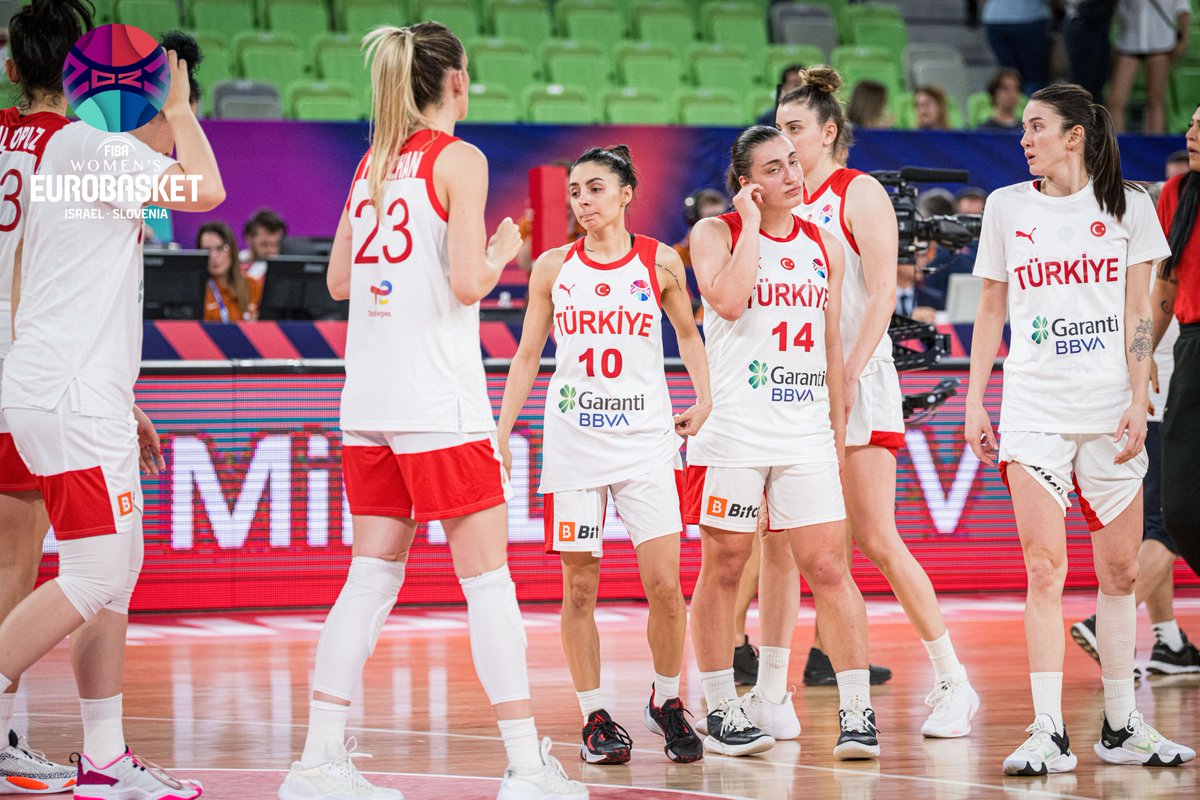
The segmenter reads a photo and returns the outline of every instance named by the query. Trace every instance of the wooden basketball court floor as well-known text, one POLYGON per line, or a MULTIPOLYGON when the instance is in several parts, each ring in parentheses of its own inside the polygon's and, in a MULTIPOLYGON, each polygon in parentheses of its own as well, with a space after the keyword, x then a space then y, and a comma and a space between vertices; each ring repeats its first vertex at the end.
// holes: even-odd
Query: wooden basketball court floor
MULTIPOLYGON (((791 670, 803 733, 798 741, 782 742, 762 756, 738 759, 712 756, 689 766, 670 763, 640 719, 652 677, 644 636, 644 605, 602 605, 598 612, 604 658, 603 688, 612 714, 634 737, 634 757, 629 765, 592 767, 578 759, 580 715, 560 649, 555 606, 526 605, 531 682, 540 735, 549 736, 569 775, 586 781, 599 800, 683 800, 687 798, 760 798, 764 800, 854 800, 1002 798, 1197 798, 1200 794, 1196 763, 1175 770, 1101 765, 1093 752, 1103 706, 1098 667, 1071 642, 1067 643, 1064 707, 1079 767, 1075 773, 1037 778, 1005 777, 1000 763, 1025 737, 1023 729, 1032 719, 1021 613, 1023 597, 944 596, 943 606, 957 646, 984 704, 969 738, 927 741, 919 735, 932 673, 923 649, 896 602, 869 599, 872 661, 892 667, 895 678, 873 692, 883 754, 877 762, 839 762, 830 754, 836 738, 837 688, 805 688, 800 680, 812 631, 812 605, 806 601, 796 633, 791 670)), ((208 799, 272 799, 286 768, 302 749, 313 654, 323 614, 252 613, 177 617, 137 616, 131 625, 125 688, 126 737, 141 755, 183 776, 203 781, 208 799)), ((390 619, 365 675, 362 695, 352 711, 349 731, 373 758, 356 762, 378 784, 400 788, 409 800, 473 800, 494 797, 505 761, 489 707, 474 675, 463 608, 399 608, 390 619)), ((80 726, 66 646, 60 647, 25 676, 17 726, 30 729, 34 745, 61 761, 79 746, 80 726)), ((1149 677, 1137 686, 1138 706, 1163 733, 1195 747, 1200 743, 1200 677, 1149 677)), ((689 646, 682 691, 687 707, 699 713, 703 696, 689 646)), ((1179 623, 1200 636, 1200 596, 1177 600, 1179 623)), ((1064 626, 1092 612, 1094 593, 1067 595, 1064 626)), ((1152 640, 1144 612, 1139 619, 1139 661, 1147 659, 1152 640)))

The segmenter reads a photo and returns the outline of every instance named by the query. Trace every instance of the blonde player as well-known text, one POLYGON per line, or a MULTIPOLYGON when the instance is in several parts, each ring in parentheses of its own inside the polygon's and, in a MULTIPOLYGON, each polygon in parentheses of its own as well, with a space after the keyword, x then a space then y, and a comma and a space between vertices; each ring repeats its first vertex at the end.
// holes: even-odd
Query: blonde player
POLYGON ((301 759, 293 765, 277 794, 282 800, 401 797, 398 791, 374 787, 359 774, 344 743, 348 709, 363 669, 403 583, 408 552, 419 522, 442 520, 468 609, 468 623, 475 669, 495 710, 510 764, 499 790, 498 800, 581 800, 589 795, 582 784, 567 780, 546 739, 540 748, 530 706, 523 626, 506 560, 508 477, 501 464, 479 347, 478 301, 496 285, 500 272, 521 246, 516 226, 507 218, 485 243, 484 214, 488 183, 487 161, 478 149, 454 136, 454 127, 467 115, 469 82, 463 45, 447 27, 429 21, 404 28, 379 26, 364 39, 372 74, 374 117, 372 146, 359 165, 335 237, 327 278, 332 296, 351 301, 341 408, 344 477, 354 528, 353 557, 345 585, 325 623, 317 649, 308 734, 301 759))
POLYGON ((150 421, 133 404, 141 353, 142 196, 120 190, 96 200, 73 194, 97 154, 118 148, 124 155, 116 160, 125 187, 171 181, 194 189, 156 199, 157 204, 183 211, 206 211, 223 201, 224 191, 213 154, 195 117, 187 63, 169 49, 170 87, 160 114, 131 134, 108 134, 79 121, 60 128, 43 151, 36 174, 62 202, 38 201, 31 191, 21 257, 16 267, 20 294, 14 297, 14 343, 5 362, 0 400, 16 446, 39 486, 59 543, 59 575, 26 598, 0 625, 0 690, 89 619, 105 633, 77 643, 72 654, 83 704, 85 740, 73 794, 91 800, 190 800, 203 794, 199 784, 177 780, 130 753, 121 728, 123 648, 129 601, 141 567, 143 551, 139 467, 154 474, 162 464, 158 438, 150 421), (176 149, 178 162, 164 155, 176 149))
POLYGON ((559 553, 563 570, 562 642, 584 719, 580 756, 590 764, 623 764, 631 758, 631 739, 604 708, 598 635, 594 614, 599 583, 602 536, 609 492, 632 540, 649 606, 647 633, 654 662, 653 686, 644 717, 649 730, 664 737, 666 756, 676 762, 701 760, 704 748, 688 722, 678 693, 687 615, 679 581, 681 521, 678 485, 682 480, 678 435, 694 435, 712 409, 704 345, 695 324, 678 253, 654 239, 630 234, 625 227, 625 208, 634 198, 638 178, 626 146, 588 149, 570 168, 568 190, 572 210, 587 234, 572 244, 543 253, 534 265, 521 343, 509 371, 499 422, 499 435, 506 468, 512 465, 507 440, 538 372, 541 353, 552 330, 556 340, 556 367, 548 389, 540 492, 545 495, 546 550, 559 553), (676 332, 680 354, 696 388, 697 403, 673 420, 664 372, 661 325, 664 310, 676 332))
MULTIPOLYGON (((925 700, 932 710, 921 731, 927 737, 958 737, 968 734, 980 701, 955 653, 930 580, 899 535, 895 520, 896 453, 905 441, 900 387, 887 330, 894 308, 898 234, 894 212, 886 192, 872 176, 844 167, 852 137, 836 93, 842 77, 830 67, 804 69, 801 87, 782 98, 777 110, 777 125, 794 145, 804 173, 804 198, 795 213, 834 234, 847 259, 841 328, 845 349, 846 457, 842 477, 851 529, 863 554, 882 571, 921 639, 934 668, 934 687, 925 700)), ((787 655, 800 595, 795 572, 786 577, 787 590, 770 594, 790 601, 779 609, 760 603, 764 646, 760 651, 759 684, 769 702, 780 702, 787 671, 787 655)), ((787 563, 769 552, 764 557, 775 563, 787 563)), ((767 540, 766 545, 778 549, 780 543, 767 540)))
POLYGON ((1096 635, 1104 689, 1104 721, 1095 752, 1104 763, 1175 766, 1194 759, 1195 751, 1165 739, 1146 722, 1135 707, 1133 670, 1136 621, 1134 590, 1142 531, 1142 481, 1146 471, 1147 398, 1152 351, 1149 269, 1170 252, 1146 192, 1123 181, 1117 142, 1109 114, 1081 86, 1057 85, 1034 92, 1023 114, 1022 153, 1035 180, 1000 189, 988 197, 975 272, 985 280, 973 340, 964 437, 976 455, 989 465, 997 461, 1011 494, 1028 577, 1025 623, 1035 718, 1028 739, 1003 762, 1005 774, 1034 775, 1074 770, 1077 760, 1069 745, 1061 704, 1064 646, 1061 597, 1066 573, 1064 516, 1073 486, 1092 535, 1093 557, 1098 584, 1096 635), (1005 361, 998 459, 994 433, 983 400, 1007 314, 1010 318, 1011 350, 1005 361))
POLYGON ((791 557, 812 588, 819 617, 827 622, 828 644, 840 692, 841 733, 834 751, 839 758, 875 757, 879 751, 868 677, 865 606, 846 565, 843 504, 838 465, 844 432, 842 361, 839 321, 843 258, 837 238, 791 213, 803 194, 803 175, 794 149, 782 132, 757 125, 741 133, 733 145, 729 189, 736 194, 733 213, 700 221, 693 231, 693 262, 705 306, 706 347, 713 376, 713 411, 706 425, 689 443, 685 519, 701 525, 702 564, 692 601, 692 635, 708 708, 706 749, 727 755, 746 755, 770 749, 776 741, 753 719, 791 739, 800 733, 792 703, 767 704, 759 691, 737 699, 729 649, 737 591, 765 493, 771 528, 766 540, 778 537, 790 543, 791 557))

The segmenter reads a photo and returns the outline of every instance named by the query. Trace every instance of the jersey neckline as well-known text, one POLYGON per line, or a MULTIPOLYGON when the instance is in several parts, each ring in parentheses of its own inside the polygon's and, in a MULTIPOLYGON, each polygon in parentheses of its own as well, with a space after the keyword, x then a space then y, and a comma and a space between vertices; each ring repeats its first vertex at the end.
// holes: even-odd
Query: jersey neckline
POLYGON ((584 246, 585 237, 580 237, 572 248, 575 254, 583 264, 594 269, 603 270, 613 270, 627 265, 638 255, 639 237, 633 234, 630 250, 624 256, 613 262, 599 262, 592 259, 586 254, 584 246))
POLYGON ((759 232, 762 236, 772 241, 783 243, 789 242, 794 240, 798 234, 801 228, 801 219, 794 213, 792 214, 793 224, 792 230, 784 237, 777 237, 768 233, 760 227, 759 232))

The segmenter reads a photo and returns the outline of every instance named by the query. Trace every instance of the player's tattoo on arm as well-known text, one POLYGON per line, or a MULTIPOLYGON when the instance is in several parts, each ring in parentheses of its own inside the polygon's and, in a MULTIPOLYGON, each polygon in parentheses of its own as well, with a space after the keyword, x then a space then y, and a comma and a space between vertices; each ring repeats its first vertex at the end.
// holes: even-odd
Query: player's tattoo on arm
POLYGON ((675 282, 676 286, 681 290, 684 288, 678 277, 670 268, 660 263, 656 262, 656 267, 665 271, 670 275, 675 282))
POLYGON ((1133 353, 1139 362, 1152 354, 1151 340, 1153 327, 1151 319, 1140 319, 1136 328, 1132 344, 1129 349, 1129 352, 1133 353))
POLYGON ((1160 307, 1163 312, 1169 315, 1173 314, 1173 303, 1163 299, 1160 303, 1160 307))

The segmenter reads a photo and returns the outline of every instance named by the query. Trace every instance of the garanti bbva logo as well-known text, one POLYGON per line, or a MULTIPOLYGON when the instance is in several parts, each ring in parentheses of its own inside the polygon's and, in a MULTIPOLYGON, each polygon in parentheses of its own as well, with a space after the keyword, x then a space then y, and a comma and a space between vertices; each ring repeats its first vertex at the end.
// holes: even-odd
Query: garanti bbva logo
POLYGON ((73 45, 63 65, 63 79, 65 94, 70 106, 80 119, 93 127, 106 132, 123 132, 133 130, 147 123, 161 110, 170 86, 170 72, 166 53, 148 33, 129 24, 107 24, 88 32, 73 45))

